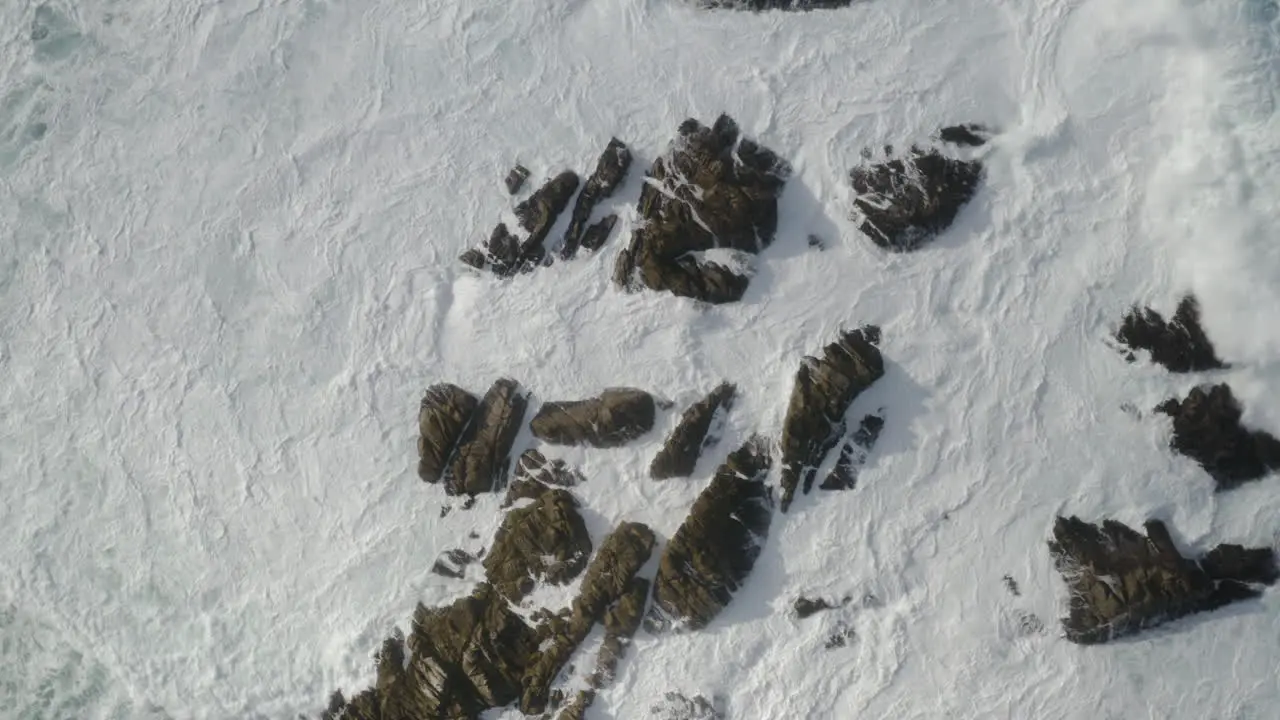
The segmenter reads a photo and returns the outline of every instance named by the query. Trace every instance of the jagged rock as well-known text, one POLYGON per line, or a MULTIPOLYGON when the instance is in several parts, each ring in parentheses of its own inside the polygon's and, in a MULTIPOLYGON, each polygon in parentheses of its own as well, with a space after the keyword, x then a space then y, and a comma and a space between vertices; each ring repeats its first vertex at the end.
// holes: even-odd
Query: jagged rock
POLYGON ((482 249, 471 249, 463 253, 459 258, 461 262, 478 270, 488 269, 500 277, 508 277, 532 269, 532 263, 526 263, 522 256, 520 239, 510 231, 505 223, 499 223, 494 229, 482 249))
POLYGON ((593 252, 599 250, 607 240, 616 225, 619 217, 615 214, 609 214, 591 225, 584 231, 581 241, 582 247, 593 252))
POLYGON ((984 126, 977 124, 963 124, 941 128, 939 134, 939 139, 944 142, 973 147, 984 145, 990 137, 990 130, 984 126))
MULTIPOLYGON (((632 163, 632 155, 626 145, 616 138, 612 138, 598 160, 595 169, 585 184, 575 203, 570 224, 565 234, 560 254, 563 259, 572 258, 584 241, 588 221, 595 206, 601 201, 610 197, 625 177, 632 163)), ((588 249, 598 249, 612 228, 611 222, 601 237, 592 237, 592 242, 598 244, 588 249)))
POLYGON ((511 510, 505 517, 483 562, 489 582, 503 595, 514 602, 518 602, 533 589, 536 581, 541 580, 554 584, 563 584, 578 576, 586 566, 593 545, 575 499, 567 490, 555 488, 542 493, 529 505, 511 510))
POLYGON ((571 468, 561 459, 548 460, 541 452, 535 449, 529 449, 524 452, 517 461, 515 474, 517 478, 532 480, 559 487, 573 487, 583 482, 584 478, 580 472, 571 468))
POLYGON ((510 463, 511 448, 522 424, 527 406, 527 397, 516 381, 504 378, 496 381, 482 399, 471 421, 463 432, 444 479, 446 492, 452 495, 474 495, 499 489, 505 486, 510 463))
POLYGON ((724 382, 711 391, 706 397, 686 410, 678 424, 650 465, 650 475, 654 480, 691 476, 702 451, 719 440, 718 433, 711 432, 714 421, 731 409, 737 390, 735 384, 724 382))
POLYGON ((883 428, 884 420, 878 415, 871 414, 863 417, 858 428, 844 443, 837 463, 819 487, 824 490, 836 490, 851 489, 855 487, 858 475, 883 428))
POLYGON ((742 10, 759 12, 772 10, 787 11, 805 11, 843 8, 852 4, 853 0, 693 0, 700 7, 706 9, 742 10))
POLYGON ((657 633, 680 626, 692 630, 702 629, 729 603, 754 566, 771 521, 772 507, 770 492, 764 483, 772 461, 765 440, 755 436, 731 454, 693 505, 689 514, 663 552, 653 587, 653 603, 644 625, 649 632, 657 633))
POLYGON ((1169 399, 1154 410, 1173 416, 1172 449, 1198 462, 1214 479, 1218 490, 1231 489, 1243 483, 1260 478, 1280 468, 1280 440, 1263 431, 1251 431, 1240 425, 1243 409, 1226 384, 1219 384, 1208 388, 1200 387, 1192 389, 1185 400, 1169 399))
POLYGON ((984 169, 978 160, 965 161, 947 157, 934 148, 926 151, 913 147, 907 156, 857 168, 851 172, 852 187, 856 193, 854 219, 861 231, 880 247, 893 251, 910 251, 918 248, 951 225, 961 209, 975 195, 984 169))
POLYGON ((792 169, 774 153, 741 135, 735 120, 721 114, 710 129, 692 118, 683 122, 667 153, 653 163, 639 201, 640 226, 632 233, 630 245, 619 255, 614 274, 615 283, 630 291, 640 286, 714 303, 738 301, 745 292, 750 278, 702 255, 717 247, 755 254, 773 241, 778 221, 777 200, 792 169))
POLYGON ((579 185, 579 177, 573 171, 564 171, 546 183, 514 208, 521 228, 529 234, 523 241, 510 232, 504 222, 496 226, 483 251, 475 249, 466 252, 459 258, 462 262, 477 269, 487 269, 501 277, 509 277, 521 272, 529 272, 546 260, 545 240, 556 220, 568 205, 579 185))
POLYGON ((512 168, 504 179, 504 183, 510 195, 516 195, 520 190, 530 175, 530 171, 521 165, 517 164, 512 168))
POLYGON ((444 474, 450 457, 479 405, 479 400, 469 392, 453 384, 443 383, 428 388, 421 402, 419 419, 420 431, 418 446, 420 458, 418 468, 419 475, 425 482, 438 483, 444 474))
POLYGON ((658 720, 724 720, 725 714, 723 709, 724 701, 719 697, 714 697, 709 700, 701 695, 689 698, 678 692, 666 692, 663 702, 650 707, 650 712, 658 720))
POLYGON ((461 549, 450 549, 442 553, 433 564, 431 571, 435 574, 455 579, 463 579, 465 575, 465 568, 478 558, 461 549))
POLYGON ((867 326, 854 331, 842 332, 839 339, 825 347, 821 358, 806 356, 802 361, 793 386, 782 435, 782 491, 781 509, 786 512, 801 481, 805 494, 811 490, 816 472, 824 457, 845 433, 844 415, 854 399, 884 374, 884 362, 877 345, 880 339, 880 330, 874 326, 867 326))
POLYGON ((544 403, 529 425, 534 435, 545 442, 558 445, 584 444, 600 448, 620 447, 648 432, 653 427, 656 417, 656 403, 649 393, 634 388, 610 388, 593 398, 577 401, 560 401, 544 403))
POLYGON ((1118 521, 1105 520, 1100 527, 1075 518, 1057 518, 1049 547, 1057 569, 1070 587, 1069 613, 1061 619, 1067 639, 1084 644, 1105 642, 1185 615, 1212 609, 1261 594, 1251 583, 1272 583, 1276 581, 1275 556, 1269 548, 1249 550, 1236 546, 1220 546, 1206 557, 1212 574, 1202 564, 1186 558, 1177 550, 1164 523, 1153 519, 1145 524, 1147 538, 1118 521))
POLYGON ((1167 322, 1159 313, 1149 308, 1140 309, 1135 305, 1124 318, 1115 338, 1130 349, 1125 358, 1132 363, 1137 359, 1134 350, 1147 350, 1152 360, 1175 374, 1219 369, 1227 367, 1216 355, 1214 348, 1201 325, 1198 301, 1189 295, 1181 300, 1171 321, 1167 322))

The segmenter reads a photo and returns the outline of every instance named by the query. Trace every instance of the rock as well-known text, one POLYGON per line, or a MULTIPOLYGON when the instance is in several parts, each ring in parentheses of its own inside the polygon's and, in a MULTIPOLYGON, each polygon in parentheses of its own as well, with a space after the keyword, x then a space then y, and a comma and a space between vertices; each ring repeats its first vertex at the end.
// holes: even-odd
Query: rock
POLYGON ((479 406, 479 400, 465 390, 453 384, 444 383, 431 386, 426 392, 421 402, 419 419, 420 429, 418 448, 420 458, 418 468, 419 475, 425 482, 438 483, 445 473, 450 457, 456 448, 464 430, 479 406))
POLYGON ((819 487, 824 490, 839 490, 855 488, 858 475, 877 439, 883 427, 883 419, 878 415, 871 414, 863 417, 857 430, 845 441, 836 465, 819 487))
POLYGON ((933 149, 926 151, 913 147, 908 156, 854 169, 851 173, 852 186, 856 194, 853 218, 861 231, 880 247, 893 251, 909 251, 917 249, 953 223, 961 208, 973 198, 984 173, 981 162, 952 159, 933 149))
POLYGON ((558 401, 544 403, 529 425, 535 437, 548 443, 558 445, 573 445, 584 444, 599 448, 618 448, 652 430, 656 417, 656 403, 649 393, 634 388, 609 388, 596 397, 578 401, 558 401))
POLYGON ((521 272, 532 269, 532 263, 526 263, 522 255, 520 239, 511 232, 505 223, 499 223, 492 232, 483 249, 471 249, 463 253, 459 258, 461 262, 478 270, 490 270, 500 277, 509 277, 521 272))
POLYGON ((488 269, 500 277, 510 277, 520 273, 529 272, 546 261, 545 240, 551 229, 572 198, 579 184, 579 177, 571 171, 564 171, 546 183, 515 208, 515 213, 522 229, 530 234, 521 242, 503 222, 496 226, 483 251, 475 249, 463 253, 459 258, 463 263, 480 270, 488 269))
POLYGON ((592 547, 591 539, 579 510, 579 503, 566 489, 554 488, 542 493, 529 505, 511 510, 506 515, 483 562, 489 583, 506 598, 517 603, 525 597, 539 580, 558 585, 566 583, 579 575, 586 566, 592 547))
POLYGON ((809 234, 807 239, 808 247, 819 250, 825 250, 825 243, 818 235, 809 234))
POLYGON ((635 630, 631 616, 642 611, 649 582, 645 581, 639 599, 639 608, 634 607, 637 582, 635 575, 650 558, 656 539, 649 527, 639 523, 625 522, 605 539, 583 578, 581 591, 574 601, 569 621, 552 633, 549 643, 544 643, 544 650, 525 677, 521 708, 526 715, 545 711, 551 683, 577 647, 584 641, 596 622, 606 621, 606 640, 601 652, 612 644, 614 653, 620 655, 620 646, 635 630), (615 637, 611 644, 610 635, 615 637))
POLYGON ((1198 462, 1214 478, 1218 490, 1225 490, 1262 477, 1280 468, 1280 440, 1263 431, 1251 431, 1241 426, 1242 408, 1226 384, 1193 388, 1184 400, 1171 399, 1154 409, 1173 417, 1172 449, 1198 462))
POLYGON ((724 720, 725 714, 723 709, 724 701, 719 697, 714 697, 710 700, 700 695, 689 698, 678 692, 666 692, 663 702, 650 707, 650 712, 658 720, 724 720))
POLYGON ((973 147, 985 145, 991 134, 989 129, 979 124, 962 124, 942 128, 939 133, 939 139, 944 142, 973 147))
POLYGON ((737 390, 735 384, 724 382, 711 391, 706 397, 686 410, 674 430, 650 465, 650 474, 653 479, 658 480, 676 477, 687 477, 693 473, 698 459, 704 450, 719 440, 718 432, 712 433, 712 426, 719 416, 723 424, 723 416, 731 409, 737 390))
POLYGON ((465 568, 476 560, 476 557, 465 551, 458 549, 449 549, 442 553, 433 564, 431 571, 435 574, 455 579, 463 579, 465 575, 465 568))
POLYGON ((797 598, 793 604, 793 611, 798 619, 805 619, 819 612, 836 608, 848 602, 848 598, 839 604, 834 604, 822 598, 813 599, 802 596, 797 598))
POLYGON ((516 195, 520 190, 530 175, 530 171, 521 165, 517 164, 512 168, 504 179, 504 183, 510 195, 516 195))
POLYGON ((640 226, 632 233, 630 245, 618 256, 614 276, 615 283, 629 291, 641 286, 715 304, 741 300, 750 278, 703 255, 717 247, 755 254, 773 241, 778 219, 777 201, 792 170, 775 153, 742 136, 735 121, 722 114, 709 129, 691 118, 683 122, 667 153, 653 163, 639 201, 640 226))
POLYGON ((584 478, 580 472, 571 468, 561 459, 548 460, 541 452, 535 449, 529 449, 524 452, 516 462, 516 477, 541 482, 549 485, 561 487, 572 487, 584 482, 584 478))
POLYGON ((1070 591, 1069 612, 1062 620, 1067 639, 1082 644, 1101 643, 1193 613, 1215 609, 1224 605, 1261 594, 1251 583, 1275 583, 1275 556, 1270 549, 1245 550, 1237 546, 1220 546, 1205 557, 1216 575, 1204 570, 1204 564, 1187 559, 1177 550, 1164 524, 1153 519, 1145 524, 1146 538, 1124 524, 1106 519, 1100 527, 1075 518, 1057 518, 1049 547, 1057 570, 1063 575, 1070 591))
POLYGON ((1216 355, 1214 348, 1200 323, 1199 305, 1194 296, 1188 295, 1181 300, 1171 321, 1167 323, 1160 314, 1149 308, 1140 309, 1136 306, 1124 317, 1116 336, 1117 341, 1131 349, 1125 357, 1131 362, 1136 360, 1135 350, 1147 350, 1152 360, 1174 373, 1184 373, 1220 369, 1227 367, 1216 355))
POLYGON ((527 397, 516 381, 504 378, 495 382, 480 402, 473 419, 463 432, 444 479, 446 492, 451 495, 475 495, 504 487, 510 463, 510 453, 516 436, 521 428, 527 407, 527 397))
POLYGON ((730 455, 694 503, 689 514, 663 552, 653 587, 653 602, 644 626, 650 633, 659 633, 676 627, 692 630, 704 628, 731 600, 733 595, 745 581, 759 555, 771 521, 771 496, 764 482, 772 462, 765 440, 756 436, 730 455))
POLYGON ((581 246, 586 249, 594 252, 601 249, 616 225, 619 217, 615 214, 609 214, 587 228, 582 235, 581 246))
POLYGON ((804 493, 810 492, 818 466, 845 433, 845 413, 856 397, 884 374, 884 362, 877 345, 880 339, 880 330, 874 326, 867 326, 854 331, 842 332, 839 339, 825 347, 821 358, 805 356, 795 378, 782 433, 782 491, 781 509, 786 512, 802 480, 804 493))
POLYGON ((838 648, 846 647, 850 641, 856 639, 856 631, 844 622, 841 622, 836 625, 835 631, 828 637, 824 643, 824 650, 832 650, 838 648))
MULTIPOLYGON (((626 145, 616 138, 612 138, 598 160, 595 169, 585 184, 575 203, 570 224, 565 234, 561 254, 562 259, 570 259, 575 255, 580 245, 583 245, 589 219, 596 205, 611 196, 624 179, 632 164, 632 155, 626 145)), ((616 222, 616 215, 603 233, 603 237, 592 237, 593 250, 600 248, 612 227, 612 222, 616 222)))

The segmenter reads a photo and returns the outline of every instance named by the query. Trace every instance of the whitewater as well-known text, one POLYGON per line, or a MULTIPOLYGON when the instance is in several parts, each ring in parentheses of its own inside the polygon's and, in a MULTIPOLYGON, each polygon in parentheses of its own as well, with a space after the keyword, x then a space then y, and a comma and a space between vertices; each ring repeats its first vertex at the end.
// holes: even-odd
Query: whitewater
MULTIPOLYGON (((457 581, 429 573, 440 551, 487 545, 502 516, 495 496, 466 511, 415 476, 418 403, 427 384, 452 381, 479 394, 501 375, 519 379, 539 400, 583 398, 613 384, 644 388, 676 403, 651 434, 622 450, 556 449, 588 478, 576 490, 596 542, 621 520, 639 520, 669 538, 723 456, 755 431, 778 437, 797 364, 848 326, 880 325, 887 375, 856 401, 855 413, 884 408, 885 429, 854 491, 803 495, 774 525, 748 585, 704 632, 658 638, 642 632, 589 718, 644 718, 667 691, 723 697, 730 718, 1275 718, 1280 700, 1280 592, 1101 646, 1079 647, 1058 636, 1066 591, 1045 547, 1056 514, 1130 523, 1161 517, 1188 553, 1224 542, 1280 547, 1280 477, 1219 494, 1202 468, 1168 449, 1169 425, 1147 410, 1205 380, 1228 380, 1245 405, 1245 423, 1280 435, 1280 163, 1280 10, 1272 0, 869 0, 838 11, 757 14, 699 10, 681 0, 344 2, 340 0, 54 1, 0 3, 0 635, 0 717, 28 720, 293 718, 318 713, 332 689, 354 693, 372 681, 371 653, 414 609, 462 597, 482 572, 457 581), (643 173, 688 116, 709 124, 722 111, 792 164, 775 244, 759 255, 743 302, 710 307, 660 292, 622 293, 609 280, 631 230, 643 173), (1000 133, 973 154, 988 168, 980 194, 936 242, 914 254, 886 255, 855 229, 848 175, 863 149, 926 143, 941 125, 984 122, 1000 133), (566 168, 586 174, 612 135, 632 147, 637 167, 600 212, 619 212, 619 228, 601 251, 506 281, 472 272, 456 260, 514 208, 500 180, 519 161, 540 181, 566 168), (1186 291, 1200 297, 1207 331, 1231 369, 1177 377, 1150 363, 1125 364, 1108 339, 1127 306, 1147 303, 1168 315, 1186 291), (725 379, 741 391, 723 439, 690 480, 650 481, 646 467, 682 408, 725 379), (856 598, 849 608, 798 621, 787 612, 797 594, 856 598), (841 623, 854 631, 846 648, 822 649, 841 623)), ((573 587, 540 591, 546 603, 567 603, 573 587)))

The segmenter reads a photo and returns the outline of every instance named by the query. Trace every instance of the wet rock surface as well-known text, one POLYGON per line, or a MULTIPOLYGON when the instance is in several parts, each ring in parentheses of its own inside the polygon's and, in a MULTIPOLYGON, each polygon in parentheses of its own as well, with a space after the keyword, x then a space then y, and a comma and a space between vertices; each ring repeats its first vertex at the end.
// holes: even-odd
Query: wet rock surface
POLYGON ((775 153, 742 136, 734 119, 722 114, 710 128, 691 118, 683 122, 667 153, 653 163, 639 201, 640 226, 633 232, 629 246, 618 257, 613 280, 628 291, 644 287, 713 303, 739 301, 749 285, 749 276, 699 254, 719 247, 754 254, 772 243, 778 225, 777 201, 792 170, 775 153))
MULTIPOLYGON (((854 218, 861 231, 880 247, 892 251, 911 251, 919 248, 951 225, 961 210, 975 195, 984 173, 980 161, 951 158, 934 147, 926 151, 913 146, 905 156, 855 168, 850 176, 856 196, 854 218)), ((948 132, 953 137, 961 137, 960 132, 948 132)))
POLYGON ((718 428, 713 427, 719 417, 722 424, 722 416, 731 410, 737 391, 736 385, 726 382, 720 384, 704 398, 688 408, 650 465, 650 476, 656 480, 690 476, 694 471, 697 462, 703 451, 719 440, 718 428))
POLYGON ((880 340, 880 330, 873 326, 868 326, 852 331, 842 332, 838 340, 824 347, 821 357, 804 357, 795 379, 784 424, 781 443, 782 457, 782 491, 781 508, 785 513, 793 500, 796 489, 802 486, 805 493, 810 491, 818 468, 826 454, 837 444, 846 431, 844 415, 856 397, 884 374, 884 362, 877 345, 880 340))
POLYGON ((513 443, 522 425, 527 405, 527 397, 516 381, 504 378, 495 382, 481 400, 472 420, 463 432, 444 479, 445 491, 451 495, 475 495, 500 489, 505 486, 510 464, 510 455, 513 443))
POLYGON ((884 422, 881 416, 872 414, 863 417, 857 429, 845 441, 841 449, 838 461, 819 487, 824 490, 843 490, 855 488, 859 474, 883 428, 884 422))
POLYGON ((530 423, 531 430, 538 439, 554 445, 588 445, 599 448, 615 448, 628 443, 651 430, 656 420, 657 405, 653 397, 645 391, 632 388, 609 388, 595 398, 573 401, 557 401, 544 403, 530 423))
POLYGON ((549 488, 534 499, 532 503, 509 511, 495 535, 492 547, 483 561, 488 580, 498 592, 513 602, 520 602, 540 580, 553 584, 563 584, 578 576, 586 566, 592 550, 592 542, 576 500, 569 491, 559 488, 549 488))
POLYGON ((418 474, 425 482, 438 483, 444 475, 450 458, 457 446, 467 425, 471 420, 479 406, 479 400, 469 392, 453 384, 443 383, 429 387, 420 403, 418 448, 419 452, 418 474))
POLYGON ((1107 519, 1099 526, 1074 518, 1058 517, 1049 544, 1055 567, 1066 581, 1070 592, 1068 614, 1061 619, 1067 639, 1084 644, 1101 643, 1193 613, 1216 609, 1230 603, 1260 595, 1258 584, 1271 584, 1277 580, 1276 559, 1270 548, 1246 549, 1237 545, 1219 545, 1200 562, 1186 558, 1176 548, 1165 525, 1156 519, 1145 523, 1146 537, 1121 523, 1107 519))
POLYGON ((1243 483, 1258 479, 1280 468, 1280 440, 1263 431, 1251 431, 1241 425, 1242 407, 1226 384, 1193 388, 1184 400, 1170 399, 1158 406, 1155 410, 1173 417, 1172 449, 1196 461, 1213 477, 1219 490, 1231 489, 1243 483))
POLYGON ((747 578, 759 555, 771 522, 772 502, 765 480, 772 462, 766 442, 756 436, 729 455, 708 486, 695 501, 688 516, 663 551, 653 589, 653 602, 645 622, 647 631, 658 633, 671 629, 700 630, 719 614, 747 578))
POLYGON ((1166 322, 1160 314, 1150 308, 1133 307, 1124 317, 1116 336, 1117 341, 1129 348, 1125 358, 1132 363, 1138 358, 1134 351, 1144 350, 1150 353, 1151 360, 1175 373, 1184 373, 1219 369, 1227 367, 1217 356, 1214 348, 1201 324, 1199 306, 1194 296, 1186 296, 1180 302, 1172 319, 1166 322))
POLYGON ((617 219, 616 215, 607 217, 593 225, 588 225, 592 211, 602 201, 612 196, 627 174, 632 163, 632 154, 625 144, 616 138, 612 138, 599 158, 595 168, 575 202, 569 226, 564 236, 560 254, 563 259, 571 259, 581 246, 596 251, 602 246, 617 219))
POLYGON ((483 249, 471 249, 459 257, 462 262, 477 269, 488 270, 501 277, 508 277, 530 271, 542 264, 546 258, 545 240, 560 214, 565 210, 580 184, 578 175, 571 171, 564 171, 548 181, 525 200, 516 206, 515 213, 520 226, 528 235, 522 241, 504 224, 497 225, 483 249))

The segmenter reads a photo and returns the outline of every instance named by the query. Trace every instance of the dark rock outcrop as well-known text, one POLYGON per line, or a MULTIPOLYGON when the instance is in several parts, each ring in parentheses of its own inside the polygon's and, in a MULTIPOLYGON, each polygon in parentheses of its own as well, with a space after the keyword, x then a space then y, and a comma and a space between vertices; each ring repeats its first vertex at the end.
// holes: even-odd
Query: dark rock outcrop
POLYGON ((433 564, 431 572, 438 575, 455 579, 463 579, 465 575, 465 568, 479 558, 461 549, 449 549, 442 553, 433 564))
POLYGON ((530 171, 522 165, 516 164, 508 173, 504 180, 504 183, 510 195, 515 195, 519 192, 530 175, 530 171))
POLYGON ((479 406, 479 400, 469 392, 453 384, 443 383, 429 387, 421 401, 419 418, 420 434, 418 443, 419 457, 418 474, 425 482, 438 483, 445 473, 449 460, 465 430, 479 406))
POLYGON ((598 160, 595 169, 585 184, 575 203, 569 226, 565 234, 560 254, 563 259, 571 259, 582 245, 594 250, 598 249, 603 243, 616 220, 616 215, 607 225, 607 230, 599 223, 590 227, 595 228, 590 245, 586 242, 588 231, 588 222, 592 212, 598 203, 610 197, 621 183, 629 170, 632 162, 632 154, 625 144, 616 138, 612 138, 598 160))
POLYGON ((990 130, 983 125, 971 123, 945 127, 940 130, 939 139, 944 142, 971 147, 983 146, 991 136, 990 130))
POLYGON ((531 591, 538 580, 554 584, 563 584, 578 576, 586 566, 592 549, 592 542, 575 498, 566 489, 548 488, 530 504, 509 511, 495 535, 492 547, 483 562, 489 582, 504 596, 513 602, 519 602, 531 591))
POLYGON ((461 262, 478 269, 487 269, 501 277, 509 277, 521 272, 528 272, 543 263, 546 258, 545 240, 560 214, 564 211, 580 184, 577 174, 571 171, 564 171, 543 185, 514 209, 521 228, 529 234, 522 242, 503 223, 496 226, 483 250, 469 250, 460 257, 461 262))
POLYGON ((527 397, 516 381, 504 378, 496 381, 482 399, 471 421, 463 432, 444 479, 446 493, 453 495, 475 495, 505 487, 512 446, 522 424, 527 406, 527 397))
POLYGON ((1181 300, 1171 321, 1166 322, 1159 313, 1151 309, 1134 306, 1124 318, 1116 336, 1117 341, 1131 349, 1125 355, 1129 362, 1137 361, 1135 350, 1149 351, 1152 360, 1174 373, 1185 373, 1218 369, 1227 367, 1218 357, 1200 322, 1199 304, 1193 296, 1188 295, 1181 300))
POLYGON ((694 503, 688 516, 665 548, 653 586, 653 602, 645 622, 645 628, 654 634, 675 628, 694 630, 703 628, 728 604, 754 567, 771 522, 772 500, 764 481, 773 460, 763 438, 755 437, 730 454, 711 482, 694 503))
POLYGON ((824 490, 841 490, 854 488, 860 471, 883 428, 884 420, 878 415, 872 414, 863 417, 857 430, 847 439, 842 447, 837 463, 819 487, 824 490))
POLYGON ((615 214, 609 214, 586 228, 582 236, 581 243, 582 247, 593 252, 599 250, 607 240, 616 225, 619 217, 615 214))
POLYGON ((782 491, 781 508, 785 513, 801 483, 806 494, 811 490, 815 474, 824 457, 846 432, 845 414, 854 399, 884 374, 884 362, 877 345, 880 339, 880 330, 872 325, 852 331, 842 332, 839 339, 825 347, 821 359, 806 355, 796 376, 782 433, 782 491))
POLYGON ((650 474, 653 479, 658 480, 676 477, 687 477, 692 474, 702 451, 719 440, 718 434, 712 432, 714 420, 731 410, 737 389, 734 384, 726 382, 720 384, 703 399, 687 409, 665 443, 650 465, 650 474))
POLYGON ((792 170, 775 153, 742 136, 735 121, 722 114, 709 129, 692 118, 683 122, 668 152, 653 163, 639 201, 640 226, 633 232, 629 246, 618 257, 614 277, 616 283, 629 291, 641 286, 716 304, 741 300, 750 278, 699 254, 719 247, 754 254, 773 242, 778 220, 777 200, 792 170))
POLYGON ((656 403, 649 393, 633 388, 610 388, 593 398, 576 401, 560 401, 544 403, 530 423, 533 434, 545 442, 557 445, 573 445, 584 444, 599 448, 620 447, 651 430, 656 419, 656 403))
POLYGON ((1177 550, 1164 523, 1152 519, 1145 524, 1146 538, 1120 522, 1105 520, 1100 527, 1075 518, 1057 518, 1049 547, 1057 570, 1065 577, 1070 593, 1068 614, 1061 619, 1067 639, 1082 644, 1100 643, 1193 613, 1215 609, 1232 602, 1260 595, 1256 583, 1271 584, 1277 579, 1275 555, 1269 548, 1248 550, 1236 545, 1221 545, 1199 562, 1186 558, 1177 550))
POLYGON ((1184 400, 1169 399, 1154 410, 1173 416, 1172 449, 1196 461, 1213 477, 1219 490, 1231 489, 1243 483, 1260 478, 1280 468, 1280 440, 1263 431, 1251 431, 1240 425, 1243 409, 1226 384, 1193 388, 1184 400))
POLYGON ((834 603, 822 598, 809 598, 804 596, 800 596, 794 601, 792 609, 798 619, 805 619, 819 612, 837 608, 848 603, 851 598, 846 597, 838 603, 834 603))
POLYGON ((917 249, 953 223, 961 208, 973 198, 983 175, 983 167, 978 160, 961 160, 945 156, 935 148, 926 151, 913 147, 907 156, 856 168, 851 173, 851 183, 856 194, 854 219, 859 225, 859 229, 877 245, 890 251, 908 251, 917 249))

